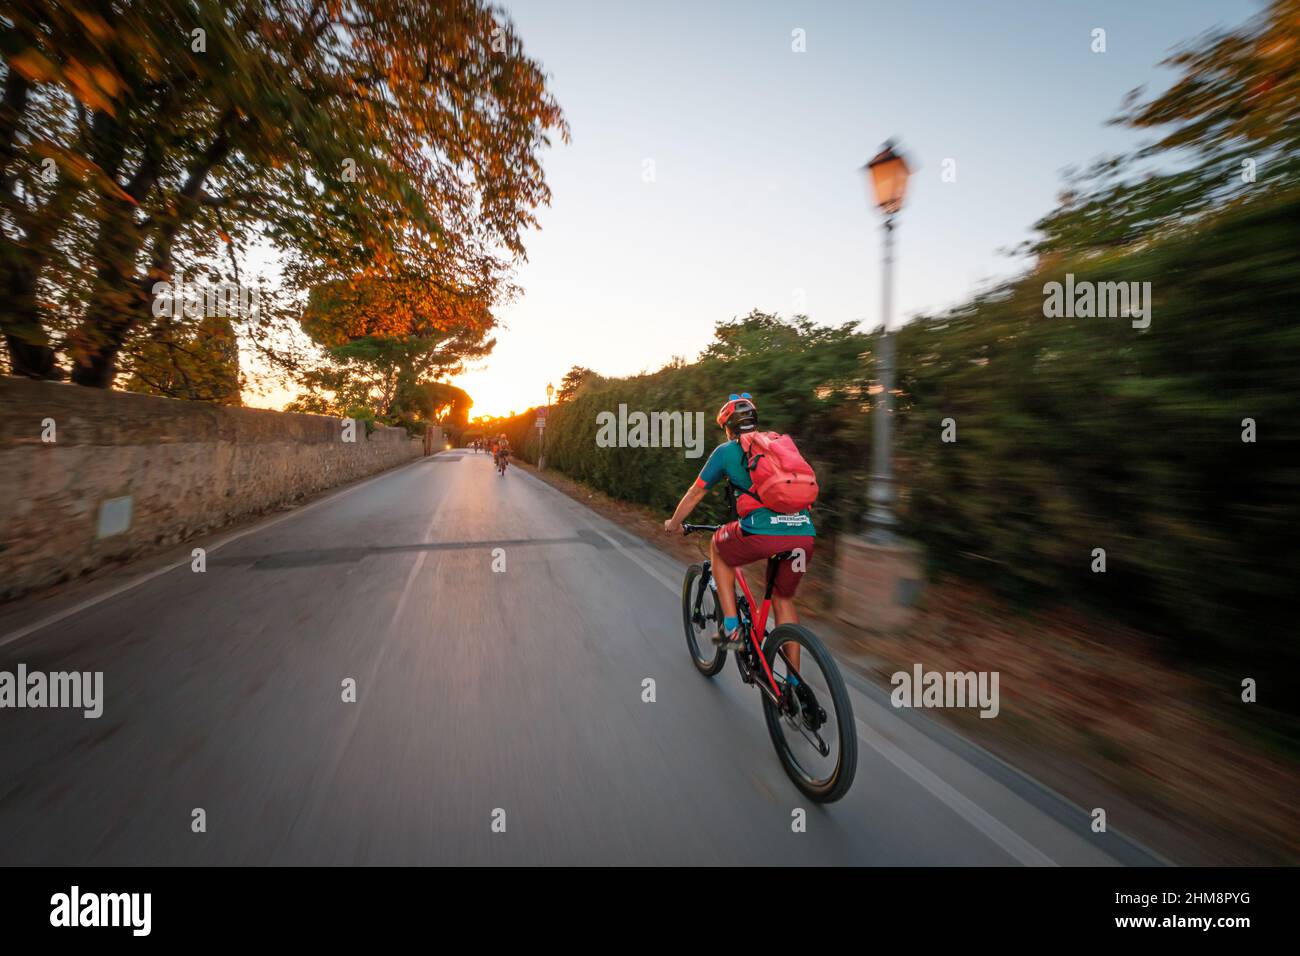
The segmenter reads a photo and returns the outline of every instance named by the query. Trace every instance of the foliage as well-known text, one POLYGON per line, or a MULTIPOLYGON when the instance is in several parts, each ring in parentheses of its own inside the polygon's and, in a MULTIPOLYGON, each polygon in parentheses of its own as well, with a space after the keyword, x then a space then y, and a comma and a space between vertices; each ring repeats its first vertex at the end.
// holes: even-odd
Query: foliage
POLYGON ((365 436, 369 438, 374 432, 376 423, 376 416, 372 408, 362 405, 354 405, 344 409, 341 417, 352 419, 363 423, 365 436))
MULTIPOLYGON (((249 285, 239 266, 253 242, 268 243, 280 253, 287 288, 255 314, 239 314, 232 323, 242 345, 291 366, 299 359, 292 328, 307 290, 361 276, 399 290, 406 311, 435 316, 450 297, 489 304, 511 295, 510 275, 537 206, 550 199, 539 160, 552 132, 568 133, 538 65, 526 56, 509 20, 481 0, 362 0, 344 5, 310 0, 136 0, 112 5, 76 0, 2 0, 4 92, 0 118, 0 202, 5 224, 0 260, 0 321, 13 371, 103 387, 158 350, 131 348, 136 339, 157 336, 165 354, 192 341, 198 320, 185 314, 172 323, 153 323, 157 283, 184 273, 249 285)), ((146 371, 134 380, 143 388, 158 377, 146 371)))
POLYGON ((1142 89, 1132 91, 1113 124, 1140 130, 1161 130, 1158 138, 1130 154, 1104 158, 1072 177, 1059 206, 1035 225, 1041 236, 1029 248, 1044 256, 1131 248, 1188 226, 1202 216, 1262 194, 1281 194, 1300 186, 1300 0, 1275 0, 1245 25, 1234 30, 1212 32, 1184 46, 1161 65, 1181 72, 1179 78, 1159 95, 1144 100, 1142 89))
POLYGON ((555 394, 556 403, 561 403, 571 400, 586 382, 597 377, 596 373, 592 370, 579 365, 573 365, 563 377, 560 385, 555 394))
MULTIPOLYGON (((764 428, 792 431, 804 452, 820 469, 824 489, 818 505, 818 527, 829 531, 851 520, 851 512, 860 506, 860 488, 831 465, 864 456, 865 426, 857 410, 867 387, 860 355, 867 347, 867 339, 849 326, 831 329, 814 326, 802 318, 790 321, 756 311, 743 318, 717 324, 715 341, 696 364, 676 366, 626 379, 589 379, 574 397, 551 408, 545 439, 548 464, 613 495, 663 510, 671 508, 697 475, 707 456, 724 437, 713 418, 730 391, 748 390, 754 394, 764 428), (621 403, 631 411, 683 412, 702 421, 702 456, 690 459, 682 448, 601 448, 596 445, 597 415, 607 411, 616 414, 621 403), (768 347, 775 337, 786 343, 782 348, 768 347)), ((528 460, 535 460, 540 446, 532 410, 508 422, 503 429, 528 460)), ((723 514, 721 494, 710 499, 713 515, 723 514)))
MULTIPOLYGON (((1170 652, 1275 667, 1291 653, 1300 563, 1300 454, 1300 393, 1294 385, 1300 362, 1300 195, 1299 191, 1231 207, 1202 221, 1198 230, 1125 252, 1057 260, 949 314, 919 319, 898 330, 895 461, 906 533, 922 542, 933 566, 968 575, 1026 601, 1077 601, 1168 635, 1170 652), (1139 331, 1125 318, 1045 318, 1043 284, 1069 270, 1080 280, 1152 282, 1151 327, 1139 331), (1106 549, 1106 574, 1092 573, 1094 548, 1106 549), (942 441, 944 419, 955 421, 956 442, 942 441), (1247 418, 1256 423, 1257 441, 1243 441, 1247 418)), ((631 410, 702 410, 714 443, 713 412, 729 391, 749 390, 756 398, 763 426, 792 433, 826 486, 815 512, 820 532, 856 529, 866 491, 870 416, 866 385, 874 376, 868 336, 755 314, 720 325, 699 362, 625 379, 603 379, 552 410, 546 436, 548 465, 611 494, 668 513, 703 463, 675 449, 597 448, 596 415, 625 403, 631 410)), ((531 461, 538 451, 530 412, 504 428, 531 461)))
POLYGON ((357 404, 373 407, 384 422, 409 424, 452 416, 457 422, 466 419, 470 401, 464 392, 437 380, 459 372, 466 359, 486 355, 496 343, 487 336, 496 323, 486 303, 472 296, 443 293, 435 301, 410 293, 409 284, 361 278, 327 284, 313 289, 301 320, 301 327, 321 349, 320 360, 299 370, 298 381, 304 391, 290 409, 335 414, 339 408, 357 404))
POLYGON ((241 390, 238 341, 229 317, 203 317, 192 332, 171 328, 172 319, 164 317, 130 346, 132 350, 132 373, 125 386, 126 390, 162 395, 177 399, 225 404, 239 404, 241 390))

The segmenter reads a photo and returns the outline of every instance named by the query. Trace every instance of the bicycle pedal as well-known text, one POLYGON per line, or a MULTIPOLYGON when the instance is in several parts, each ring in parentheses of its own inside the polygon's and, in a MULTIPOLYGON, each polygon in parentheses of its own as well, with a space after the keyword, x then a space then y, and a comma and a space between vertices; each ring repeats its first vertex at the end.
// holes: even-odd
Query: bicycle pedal
POLYGON ((738 652, 744 650, 744 644, 743 640, 729 640, 724 636, 715 632, 712 638, 712 642, 721 650, 738 652))

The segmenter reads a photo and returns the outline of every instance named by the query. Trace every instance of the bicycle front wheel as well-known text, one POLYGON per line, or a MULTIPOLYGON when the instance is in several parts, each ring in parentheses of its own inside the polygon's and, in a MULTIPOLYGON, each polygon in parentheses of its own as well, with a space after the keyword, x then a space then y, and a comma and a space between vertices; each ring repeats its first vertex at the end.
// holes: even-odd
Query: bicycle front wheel
POLYGON ((715 592, 708 585, 708 579, 703 564, 694 564, 687 569, 682 592, 682 610, 686 641, 695 667, 704 675, 711 678, 721 670, 726 662, 727 652, 714 643, 711 638, 721 620, 715 592))
POLYGON ((782 692, 779 705, 763 695, 764 715, 771 738, 784 769, 799 789, 816 802, 827 803, 840 799, 850 790, 857 768, 857 731, 848 692, 838 668, 825 646, 813 633, 799 625, 789 624, 776 627, 764 642, 763 653, 782 692))

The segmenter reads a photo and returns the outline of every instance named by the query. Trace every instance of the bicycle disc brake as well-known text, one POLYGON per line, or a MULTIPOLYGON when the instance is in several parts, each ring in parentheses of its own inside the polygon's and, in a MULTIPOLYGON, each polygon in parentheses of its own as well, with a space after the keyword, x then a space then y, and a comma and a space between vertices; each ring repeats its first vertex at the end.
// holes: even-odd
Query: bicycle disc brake
POLYGON ((815 696, 801 680, 798 685, 792 686, 787 682, 783 695, 782 707, 788 723, 796 730, 824 757, 829 755, 830 748, 817 731, 826 723, 827 714, 817 701, 815 696))

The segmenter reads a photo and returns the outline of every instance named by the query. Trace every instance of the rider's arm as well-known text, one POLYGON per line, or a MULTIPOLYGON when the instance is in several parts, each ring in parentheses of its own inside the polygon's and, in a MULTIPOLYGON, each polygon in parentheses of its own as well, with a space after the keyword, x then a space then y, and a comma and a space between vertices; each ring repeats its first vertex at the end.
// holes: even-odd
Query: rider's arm
POLYGON ((682 522, 687 518, 708 492, 708 487, 698 481, 688 490, 679 503, 673 515, 665 525, 665 531, 678 531, 682 522))
POLYGON ((680 525, 690 514, 717 481, 723 477, 725 470, 723 465, 722 446, 718 446, 710 456, 696 481, 681 499, 672 517, 665 522, 664 529, 670 533, 680 531, 680 525))

